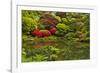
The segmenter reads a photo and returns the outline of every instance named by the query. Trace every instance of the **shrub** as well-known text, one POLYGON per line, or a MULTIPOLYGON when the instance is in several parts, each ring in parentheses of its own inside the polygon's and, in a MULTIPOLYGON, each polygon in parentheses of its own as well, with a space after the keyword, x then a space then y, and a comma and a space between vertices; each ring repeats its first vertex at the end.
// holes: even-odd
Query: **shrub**
POLYGON ((54 27, 50 29, 51 34, 56 34, 54 33, 58 30, 54 27))
POLYGON ((58 23, 60 24, 56 24, 58 25, 56 26, 58 30, 56 33, 56 35, 61 36, 65 35, 68 31, 69 30, 69 26, 62 23, 58 23))
POLYGON ((37 23, 31 18, 27 17, 23 17, 22 20, 22 27, 23 25, 22 29, 23 33, 27 34, 31 33, 29 32, 33 30, 36 28, 37 23))
POLYGON ((51 34, 51 32, 47 30, 40 30, 40 32, 41 32, 43 37, 50 36, 51 34))
POLYGON ((37 55, 33 56, 33 61, 45 61, 49 58, 45 56, 46 55, 36 54, 37 55))

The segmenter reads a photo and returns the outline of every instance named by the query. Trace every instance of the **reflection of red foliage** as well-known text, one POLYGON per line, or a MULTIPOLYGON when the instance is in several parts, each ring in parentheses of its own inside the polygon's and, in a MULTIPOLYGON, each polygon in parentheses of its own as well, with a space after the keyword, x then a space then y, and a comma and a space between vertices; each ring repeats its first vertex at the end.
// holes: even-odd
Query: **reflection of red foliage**
POLYGON ((53 34, 56 34, 54 33, 58 30, 56 28, 52 28, 51 30, 50 28, 50 32, 53 34))
POLYGON ((39 43, 32 46, 35 48, 40 48, 44 46, 50 46, 55 44, 55 42, 53 41, 51 42, 39 43))

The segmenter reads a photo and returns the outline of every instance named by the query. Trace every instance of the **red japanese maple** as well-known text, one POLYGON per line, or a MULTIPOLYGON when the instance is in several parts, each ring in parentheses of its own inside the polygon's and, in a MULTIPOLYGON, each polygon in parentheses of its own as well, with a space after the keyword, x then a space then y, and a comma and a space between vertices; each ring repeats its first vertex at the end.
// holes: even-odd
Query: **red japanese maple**
POLYGON ((41 32, 43 37, 48 36, 52 35, 51 34, 51 32, 47 30, 40 30, 40 32, 41 32))
POLYGON ((50 29, 50 31, 52 34, 56 34, 54 33, 58 30, 54 27, 50 29))

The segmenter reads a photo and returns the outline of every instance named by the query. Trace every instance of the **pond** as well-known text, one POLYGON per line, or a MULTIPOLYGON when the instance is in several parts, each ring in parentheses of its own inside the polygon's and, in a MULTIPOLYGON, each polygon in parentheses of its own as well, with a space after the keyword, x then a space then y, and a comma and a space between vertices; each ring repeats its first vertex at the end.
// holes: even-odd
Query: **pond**
POLYGON ((54 38, 50 37, 46 37, 42 38, 44 37, 38 38, 39 37, 35 37, 29 40, 23 41, 23 45, 22 47, 24 48, 24 52, 26 52, 26 58, 24 55, 25 60, 22 61, 24 62, 28 62, 37 61, 39 60, 33 59, 37 54, 41 56, 42 54, 45 58, 45 56, 49 58, 45 60, 42 61, 54 61, 58 60, 56 61, 65 60, 76 60, 89 59, 90 57, 90 51, 89 42, 82 42, 71 40, 73 41, 69 40, 64 39, 66 38, 60 37, 55 37, 57 38, 53 37, 54 38), (49 56, 53 56, 53 58, 52 58, 49 56), (52 50, 53 48, 53 52, 52 50))

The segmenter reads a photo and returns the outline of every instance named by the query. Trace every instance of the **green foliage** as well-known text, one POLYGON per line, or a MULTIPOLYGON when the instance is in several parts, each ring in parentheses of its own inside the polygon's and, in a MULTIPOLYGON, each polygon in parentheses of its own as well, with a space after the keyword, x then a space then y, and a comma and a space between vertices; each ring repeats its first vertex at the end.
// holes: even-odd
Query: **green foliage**
POLYGON ((33 55, 33 60, 36 61, 44 61, 48 59, 49 58, 44 55, 38 54, 37 53, 34 57, 33 55))
POLYGON ((90 57, 90 15, 89 13, 85 13, 69 12, 63 12, 65 13, 60 12, 42 11, 23 10, 22 10, 22 62, 30 62, 51 61, 55 61, 70 60, 74 60, 89 59, 90 57), (30 32, 35 30, 36 28, 40 30, 39 31, 43 30, 41 29, 49 31, 53 27, 57 29, 56 33, 46 37, 42 37, 32 36, 30 33, 30 32))
POLYGON ((57 17, 55 12, 52 12, 51 15, 55 18, 60 22, 61 22, 61 19, 58 15, 57 17))
POLYGON ((67 25, 69 24, 69 22, 67 18, 62 18, 62 23, 63 23, 67 25))
POLYGON ((58 23, 60 24, 56 24, 58 25, 56 26, 58 30, 56 33, 56 35, 61 36, 65 35, 68 31, 69 30, 69 26, 62 23, 58 23))
POLYGON ((53 47, 51 47, 50 51, 51 49, 52 53, 56 53, 56 54, 60 52, 60 49, 53 47))
MULTIPOLYGON (((60 49, 56 48, 52 46, 44 46, 44 47, 36 49, 35 48, 33 49, 28 49, 27 47, 27 50, 23 50, 23 54, 22 52, 24 58, 25 56, 29 59, 31 56, 31 60, 29 61, 49 61, 47 60, 51 61, 55 59, 53 58, 56 57, 55 61, 57 59, 58 55, 56 55, 60 53, 60 49), (24 55, 24 53, 25 53, 25 54, 24 55)), ((27 61, 27 60, 26 59, 26 61, 27 61)))
POLYGON ((34 30, 37 26, 36 25, 37 23, 31 18, 27 17, 23 17, 22 20, 22 27, 23 25, 22 29, 23 33, 29 34, 30 31, 34 30))
POLYGON ((51 55, 50 56, 50 60, 54 61, 58 60, 58 55, 54 54, 53 54, 51 55))

